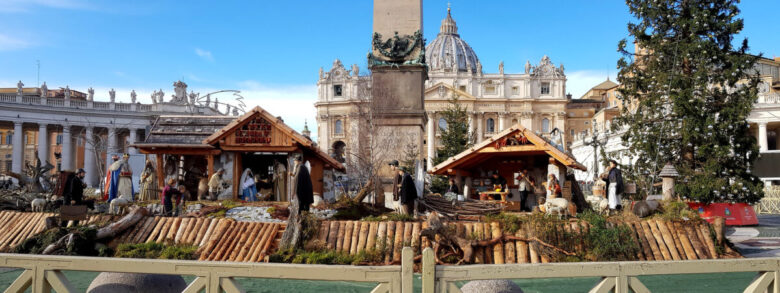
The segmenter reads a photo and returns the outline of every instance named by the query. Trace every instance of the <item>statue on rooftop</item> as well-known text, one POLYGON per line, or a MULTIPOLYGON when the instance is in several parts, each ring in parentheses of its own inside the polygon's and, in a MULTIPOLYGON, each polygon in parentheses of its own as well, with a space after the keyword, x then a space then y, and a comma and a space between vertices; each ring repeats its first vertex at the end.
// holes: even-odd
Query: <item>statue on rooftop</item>
POLYGON ((24 85, 21 80, 17 83, 17 93, 18 95, 22 95, 23 87, 24 85))
POLYGON ((40 89, 41 91, 41 97, 48 97, 48 88, 46 84, 46 82, 44 82, 41 87, 40 89))
POLYGON ((115 97, 116 93, 114 89, 113 88, 109 91, 110 101, 112 103, 116 102, 115 101, 115 97))
POLYGON ((71 95, 71 90, 70 92, 69 86, 66 85, 66 87, 64 91, 64 96, 66 100, 69 100, 71 95))
POLYGON ((172 96, 172 102, 176 104, 180 104, 182 105, 187 103, 187 84, 181 81, 178 81, 173 84, 175 93, 172 96))
POLYGON ((157 92, 156 90, 150 95, 152 102, 152 104, 156 104, 157 102, 157 92))
POLYGON ((136 103, 137 99, 137 95, 135 91, 136 90, 132 90, 130 94, 131 98, 131 103, 136 103))
POLYGON ((94 95, 94 90, 91 86, 88 90, 88 95, 87 100, 89 101, 93 101, 94 95))
POLYGON ((499 64, 499 74, 504 74, 504 63, 502 60, 499 64))
POLYGON ((531 65, 529 60, 528 59, 525 65, 525 74, 529 74, 531 69, 531 65))

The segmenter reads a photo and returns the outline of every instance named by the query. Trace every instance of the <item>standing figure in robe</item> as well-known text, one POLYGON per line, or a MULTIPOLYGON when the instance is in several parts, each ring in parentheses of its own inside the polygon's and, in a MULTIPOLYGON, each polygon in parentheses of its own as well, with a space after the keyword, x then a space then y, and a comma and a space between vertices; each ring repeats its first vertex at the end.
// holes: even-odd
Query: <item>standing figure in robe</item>
POLYGON ((242 199, 248 202, 252 202, 256 201, 256 196, 257 192, 256 183, 252 172, 248 167, 243 173, 241 179, 242 195, 242 199))
POLYGON ((118 187, 118 171, 116 179, 114 176, 114 172, 112 172, 114 165, 118 163, 119 159, 118 155, 114 154, 111 158, 112 158, 112 163, 108 167, 106 171, 106 176, 104 181, 104 185, 103 200, 105 201, 109 201, 117 197, 117 191, 116 187, 118 187))
POLYGON ((147 160, 144 170, 141 175, 140 182, 141 189, 139 197, 140 201, 153 201, 158 199, 158 195, 159 191, 157 184, 157 177, 153 162, 151 160, 147 160))
POLYGON ((309 170, 303 161, 303 156, 297 153, 294 157, 294 169, 292 181, 294 183, 293 187, 293 194, 299 202, 299 212, 305 211, 309 212, 309 207, 313 201, 313 188, 309 170))
POLYGON ((273 180, 274 186, 274 192, 277 201, 287 201, 287 170, 284 164, 276 160, 274 168, 273 180))
POLYGON ((109 188, 108 202, 109 202, 118 197, 122 197, 129 198, 134 201, 134 188, 132 182, 132 171, 128 162, 129 156, 128 154, 124 154, 122 160, 115 161, 109 168, 111 178, 109 188))

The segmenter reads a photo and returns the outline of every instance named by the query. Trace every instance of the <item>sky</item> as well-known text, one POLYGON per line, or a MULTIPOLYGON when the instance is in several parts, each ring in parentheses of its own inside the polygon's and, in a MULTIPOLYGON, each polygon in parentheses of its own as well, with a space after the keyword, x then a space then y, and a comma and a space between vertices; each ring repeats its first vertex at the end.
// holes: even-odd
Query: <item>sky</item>
MULTIPOLYGON (((373 0, 286 1, 156 1, 16 0, 0 0, 0 87, 15 87, 19 79, 29 87, 46 81, 49 88, 68 87, 85 92, 90 86, 96 89, 96 100, 108 100, 108 89, 115 88, 119 101, 130 101, 130 90, 136 90, 140 102, 149 103, 151 91, 162 88, 169 100, 175 80, 183 80, 194 92, 206 93, 224 89, 241 90, 248 107, 259 105, 300 131, 307 120, 316 138, 315 109, 313 105, 317 98, 316 84, 320 66, 328 71, 337 57, 348 67, 356 63, 366 72, 366 53, 370 50, 373 0)), ((506 73, 521 73, 527 59, 536 64, 547 54, 556 66, 564 63, 568 91, 576 98, 608 77, 615 81, 618 40, 627 37, 626 24, 632 20, 624 1, 610 1, 426 0, 423 5, 424 36, 429 41, 435 38, 449 2, 461 37, 473 48, 487 73, 497 72, 499 62, 504 61, 506 73)), ((739 4, 746 25, 740 36, 748 38, 752 53, 772 57, 780 54, 780 40, 777 36, 776 12, 780 10, 780 0, 748 0, 739 4)), ((229 100, 229 95, 219 101, 229 100)))

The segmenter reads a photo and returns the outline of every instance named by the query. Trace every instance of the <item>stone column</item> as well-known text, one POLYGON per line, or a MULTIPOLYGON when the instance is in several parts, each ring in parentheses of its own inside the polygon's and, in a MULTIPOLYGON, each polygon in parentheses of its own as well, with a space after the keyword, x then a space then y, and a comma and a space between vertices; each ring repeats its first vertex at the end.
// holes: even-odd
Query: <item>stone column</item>
POLYGON ((767 129, 767 122, 759 122, 758 125, 758 139, 759 147, 761 152, 768 151, 767 129))
POLYGON ((15 173, 21 174, 24 163, 24 154, 23 135, 24 137, 23 128, 23 121, 14 121, 14 130, 12 138, 12 166, 11 171, 15 173))
POLYGON ((432 169, 434 166, 433 160, 435 156, 435 142, 436 144, 435 131, 436 128, 435 123, 434 112, 428 112, 427 131, 427 166, 428 170, 432 169))
MULTIPOLYGON (((131 145, 136 143, 137 141, 137 129, 130 129, 129 136, 129 144, 131 145)), ((138 153, 137 149, 128 145, 127 150, 128 154, 129 154, 133 155, 138 153)))
POLYGON ((48 158, 48 154, 49 152, 47 124, 43 123, 39 123, 38 140, 38 157, 40 160, 42 165, 45 165, 48 158))
POLYGON ((71 125, 63 125, 62 136, 61 166, 61 170, 73 170, 74 155, 73 150, 73 146, 71 134, 71 125))
POLYGON ((498 113, 498 117, 499 123, 498 128, 495 132, 497 133, 504 130, 506 125, 505 126, 505 121, 506 115, 503 113, 498 113))
POLYGON ((94 128, 90 126, 85 128, 84 164, 84 168, 86 172, 85 177, 85 182, 88 186, 93 187, 98 185, 96 178, 98 178, 96 162, 97 161, 96 157, 95 150, 94 128))
POLYGON ((468 115, 468 132, 469 138, 472 138, 475 130, 474 129, 474 114, 473 112, 469 112, 468 115))
POLYGON ((483 135, 483 126, 484 122, 483 119, 483 115, 482 113, 478 113, 477 115, 476 113, 476 143, 478 143, 482 141, 483 135))
POLYGON ((107 146, 107 152, 110 154, 119 152, 117 144, 117 133, 116 128, 110 127, 109 129, 108 127, 107 141, 108 139, 107 146))

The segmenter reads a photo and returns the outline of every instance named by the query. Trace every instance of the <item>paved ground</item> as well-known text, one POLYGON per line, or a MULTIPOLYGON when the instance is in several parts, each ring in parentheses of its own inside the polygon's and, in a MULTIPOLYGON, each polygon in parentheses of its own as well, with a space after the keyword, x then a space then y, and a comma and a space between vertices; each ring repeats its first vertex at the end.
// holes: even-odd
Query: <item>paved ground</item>
POLYGON ((780 257, 780 215, 759 215, 759 225, 746 227, 730 227, 726 229, 726 235, 742 254, 747 257, 780 257))

